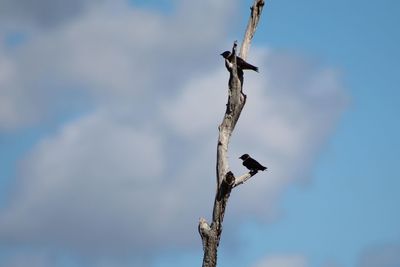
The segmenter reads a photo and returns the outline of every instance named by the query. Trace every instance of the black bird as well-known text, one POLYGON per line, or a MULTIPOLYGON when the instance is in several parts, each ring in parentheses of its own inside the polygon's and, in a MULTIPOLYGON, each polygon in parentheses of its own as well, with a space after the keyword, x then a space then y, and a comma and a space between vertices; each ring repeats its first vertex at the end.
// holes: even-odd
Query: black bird
MULTIPOLYGON (((244 60, 241 58, 237 56, 236 58, 236 62, 239 69, 243 70, 247 69, 252 70, 258 72, 258 67, 255 66, 248 63, 244 60)), ((224 58, 225 58, 230 64, 233 59, 233 55, 230 51, 226 51, 220 54, 224 58)))
POLYGON ((258 162, 252 158, 247 154, 244 154, 239 158, 243 160, 243 162, 242 164, 248 169, 253 172, 256 172, 260 170, 263 171, 267 169, 267 168, 262 165, 258 162))

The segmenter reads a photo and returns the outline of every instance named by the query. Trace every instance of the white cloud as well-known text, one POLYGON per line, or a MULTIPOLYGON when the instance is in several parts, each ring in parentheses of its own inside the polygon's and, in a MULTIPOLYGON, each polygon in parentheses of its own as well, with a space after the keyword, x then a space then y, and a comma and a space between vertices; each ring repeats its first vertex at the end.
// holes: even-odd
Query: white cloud
POLYGON ((305 267, 309 266, 309 264, 307 260, 303 255, 298 254, 294 254, 292 255, 272 255, 268 256, 260 261, 253 266, 256 267, 278 267, 276 266, 283 267, 305 267))
POLYGON ((226 83, 227 73, 224 68, 199 79, 192 79, 184 86, 184 90, 170 101, 165 102, 161 109, 163 115, 170 128, 177 134, 185 138, 196 139, 205 134, 213 133, 215 135, 218 123, 222 120, 227 96, 226 83))
POLYGON ((19 181, 20 190, 14 197, 13 205, 8 212, 2 214, 1 233, 4 239, 16 240, 24 240, 31 242, 55 243, 56 245, 77 247, 94 246, 98 244, 100 248, 109 243, 131 243, 141 235, 142 231, 135 231, 136 227, 143 228, 157 213, 158 208, 151 196, 153 191, 159 191, 159 179, 155 180, 163 171, 163 153, 159 138, 154 133, 136 129, 132 126, 109 120, 99 112, 64 127, 55 137, 43 140, 31 153, 28 157, 19 181), (151 211, 141 210, 143 201, 151 211))
MULTIPOLYGON (((20 164, 15 192, 8 206, 0 212, 0 239, 4 242, 33 245, 39 244, 72 250, 78 253, 104 255, 104 265, 114 261, 112 255, 131 252, 150 254, 168 246, 200 246, 196 225, 198 217, 210 215, 214 193, 214 159, 218 125, 222 119, 226 101, 228 75, 215 47, 224 41, 221 35, 226 29, 230 16, 235 10, 234 5, 227 10, 224 1, 211 1, 213 9, 192 2, 187 8, 188 1, 179 2, 174 17, 131 9, 122 0, 119 6, 112 8, 107 4, 93 6, 81 15, 65 23, 56 30, 41 30, 28 41, 8 55, 5 48, 0 49, 0 75, 1 92, 0 127, 8 130, 37 122, 49 115, 57 119, 61 110, 73 111, 76 104, 83 96, 84 104, 93 103, 93 108, 87 114, 60 126, 58 131, 42 139, 20 164), (197 15, 206 7, 208 16, 206 21, 197 15)), ((246 151, 269 167, 269 172, 258 174, 253 180, 236 191, 229 208, 237 223, 251 213, 262 219, 273 219, 279 209, 278 201, 280 194, 289 184, 308 178, 314 159, 331 132, 344 106, 343 90, 336 71, 311 63, 306 60, 254 47, 248 60, 260 66, 260 73, 246 73, 244 89, 249 98, 231 142, 231 168, 237 174, 245 172, 237 157, 246 151)))
POLYGON ((217 7, 215 11, 209 13, 207 23, 211 26, 207 28, 202 18, 192 15, 199 11, 194 9, 177 8, 173 17, 132 8, 126 1, 120 0, 91 6, 87 11, 54 30, 34 30, 26 29, 21 31, 30 37, 22 44, 14 48, 0 47, 1 70, 0 87, 3 107, 0 111, 0 129, 11 129, 20 126, 25 126, 27 122, 38 122, 50 116, 53 120, 68 107, 63 106, 66 101, 77 103, 83 96, 86 104, 93 103, 102 105, 127 106, 149 113, 157 104, 157 99, 175 93, 178 87, 200 71, 205 71, 215 57, 209 56, 218 53, 214 50, 222 40, 220 33, 226 29, 228 19, 234 10, 234 5, 224 11, 217 7))

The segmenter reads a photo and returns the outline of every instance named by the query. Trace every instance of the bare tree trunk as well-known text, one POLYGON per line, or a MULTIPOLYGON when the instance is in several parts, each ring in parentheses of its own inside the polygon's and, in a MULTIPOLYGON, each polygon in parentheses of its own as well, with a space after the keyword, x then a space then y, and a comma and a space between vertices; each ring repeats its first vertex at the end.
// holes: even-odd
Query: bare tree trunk
MULTIPOLYGON (((257 172, 250 172, 236 178, 233 173, 229 170, 228 155, 228 146, 230 138, 244 106, 246 102, 246 95, 242 93, 243 77, 243 72, 237 70, 236 59, 236 52, 237 44, 235 41, 232 50, 234 56, 229 69, 230 74, 229 81, 229 92, 228 101, 225 114, 222 122, 219 126, 219 134, 217 148, 217 163, 216 167, 217 183, 217 190, 214 203, 212 223, 208 224, 204 218, 200 218, 198 229, 202 239, 204 254, 202 267, 215 267, 217 263, 217 251, 222 231, 222 225, 226 206, 232 189, 250 179, 257 172)), ((255 0, 251 10, 250 17, 240 51, 240 58, 246 60, 251 41, 254 35, 264 4, 264 0, 255 0)))

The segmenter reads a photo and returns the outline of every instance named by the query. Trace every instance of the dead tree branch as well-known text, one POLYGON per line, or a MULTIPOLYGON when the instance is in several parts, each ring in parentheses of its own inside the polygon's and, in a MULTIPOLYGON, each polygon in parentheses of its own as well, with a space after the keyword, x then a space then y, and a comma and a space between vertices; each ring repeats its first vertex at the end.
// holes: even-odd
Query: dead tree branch
MULTIPOLYGON (((243 71, 237 68, 236 56, 237 54, 237 43, 235 42, 232 49, 233 60, 227 64, 230 75, 228 84, 229 88, 228 101, 225 114, 222 122, 219 126, 219 132, 217 148, 217 162, 216 166, 217 188, 214 204, 212 221, 209 225, 204 218, 200 218, 198 229, 203 243, 204 256, 202 267, 215 267, 217 263, 217 251, 222 231, 222 225, 226 206, 232 189, 249 179, 258 172, 250 172, 236 178, 233 173, 229 171, 228 154, 228 147, 230 138, 246 102, 246 95, 242 92, 243 80, 243 71)), ((255 0, 251 10, 250 17, 240 51, 240 55, 242 59, 246 59, 250 45, 252 39, 259 21, 264 4, 264 0, 255 0)))

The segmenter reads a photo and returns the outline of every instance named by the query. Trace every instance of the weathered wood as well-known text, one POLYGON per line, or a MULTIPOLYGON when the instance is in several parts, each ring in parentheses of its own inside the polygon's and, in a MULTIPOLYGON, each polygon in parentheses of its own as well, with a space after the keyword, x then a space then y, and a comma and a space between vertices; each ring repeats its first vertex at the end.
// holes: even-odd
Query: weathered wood
POLYGON ((240 57, 245 60, 247 59, 248 53, 252 39, 254 36, 263 8, 265 4, 265 0, 255 0, 253 5, 251 8, 251 12, 246 31, 244 37, 240 52, 240 57))
MULTIPOLYGON (((204 253, 202 267, 215 267, 217 263, 217 252, 222 230, 222 225, 226 206, 232 189, 250 179, 257 172, 250 172, 239 177, 235 178, 234 174, 229 170, 228 153, 228 147, 231 136, 246 102, 246 95, 242 92, 243 80, 243 72, 237 70, 236 57, 237 44, 235 41, 232 50, 234 56, 232 61, 227 65, 230 75, 228 84, 229 88, 228 101, 225 114, 222 123, 218 126, 219 132, 217 147, 216 181, 217 189, 215 198, 211 225, 210 226, 204 218, 200 218, 199 225, 199 232, 202 239, 204 253)), ((240 51, 240 56, 246 60, 252 38, 253 38, 264 4, 264 0, 255 0, 251 10, 250 17, 240 51)))
POLYGON ((258 172, 253 171, 248 173, 247 173, 240 176, 236 178, 235 177, 235 182, 233 186, 233 188, 242 184, 248 180, 258 172))

